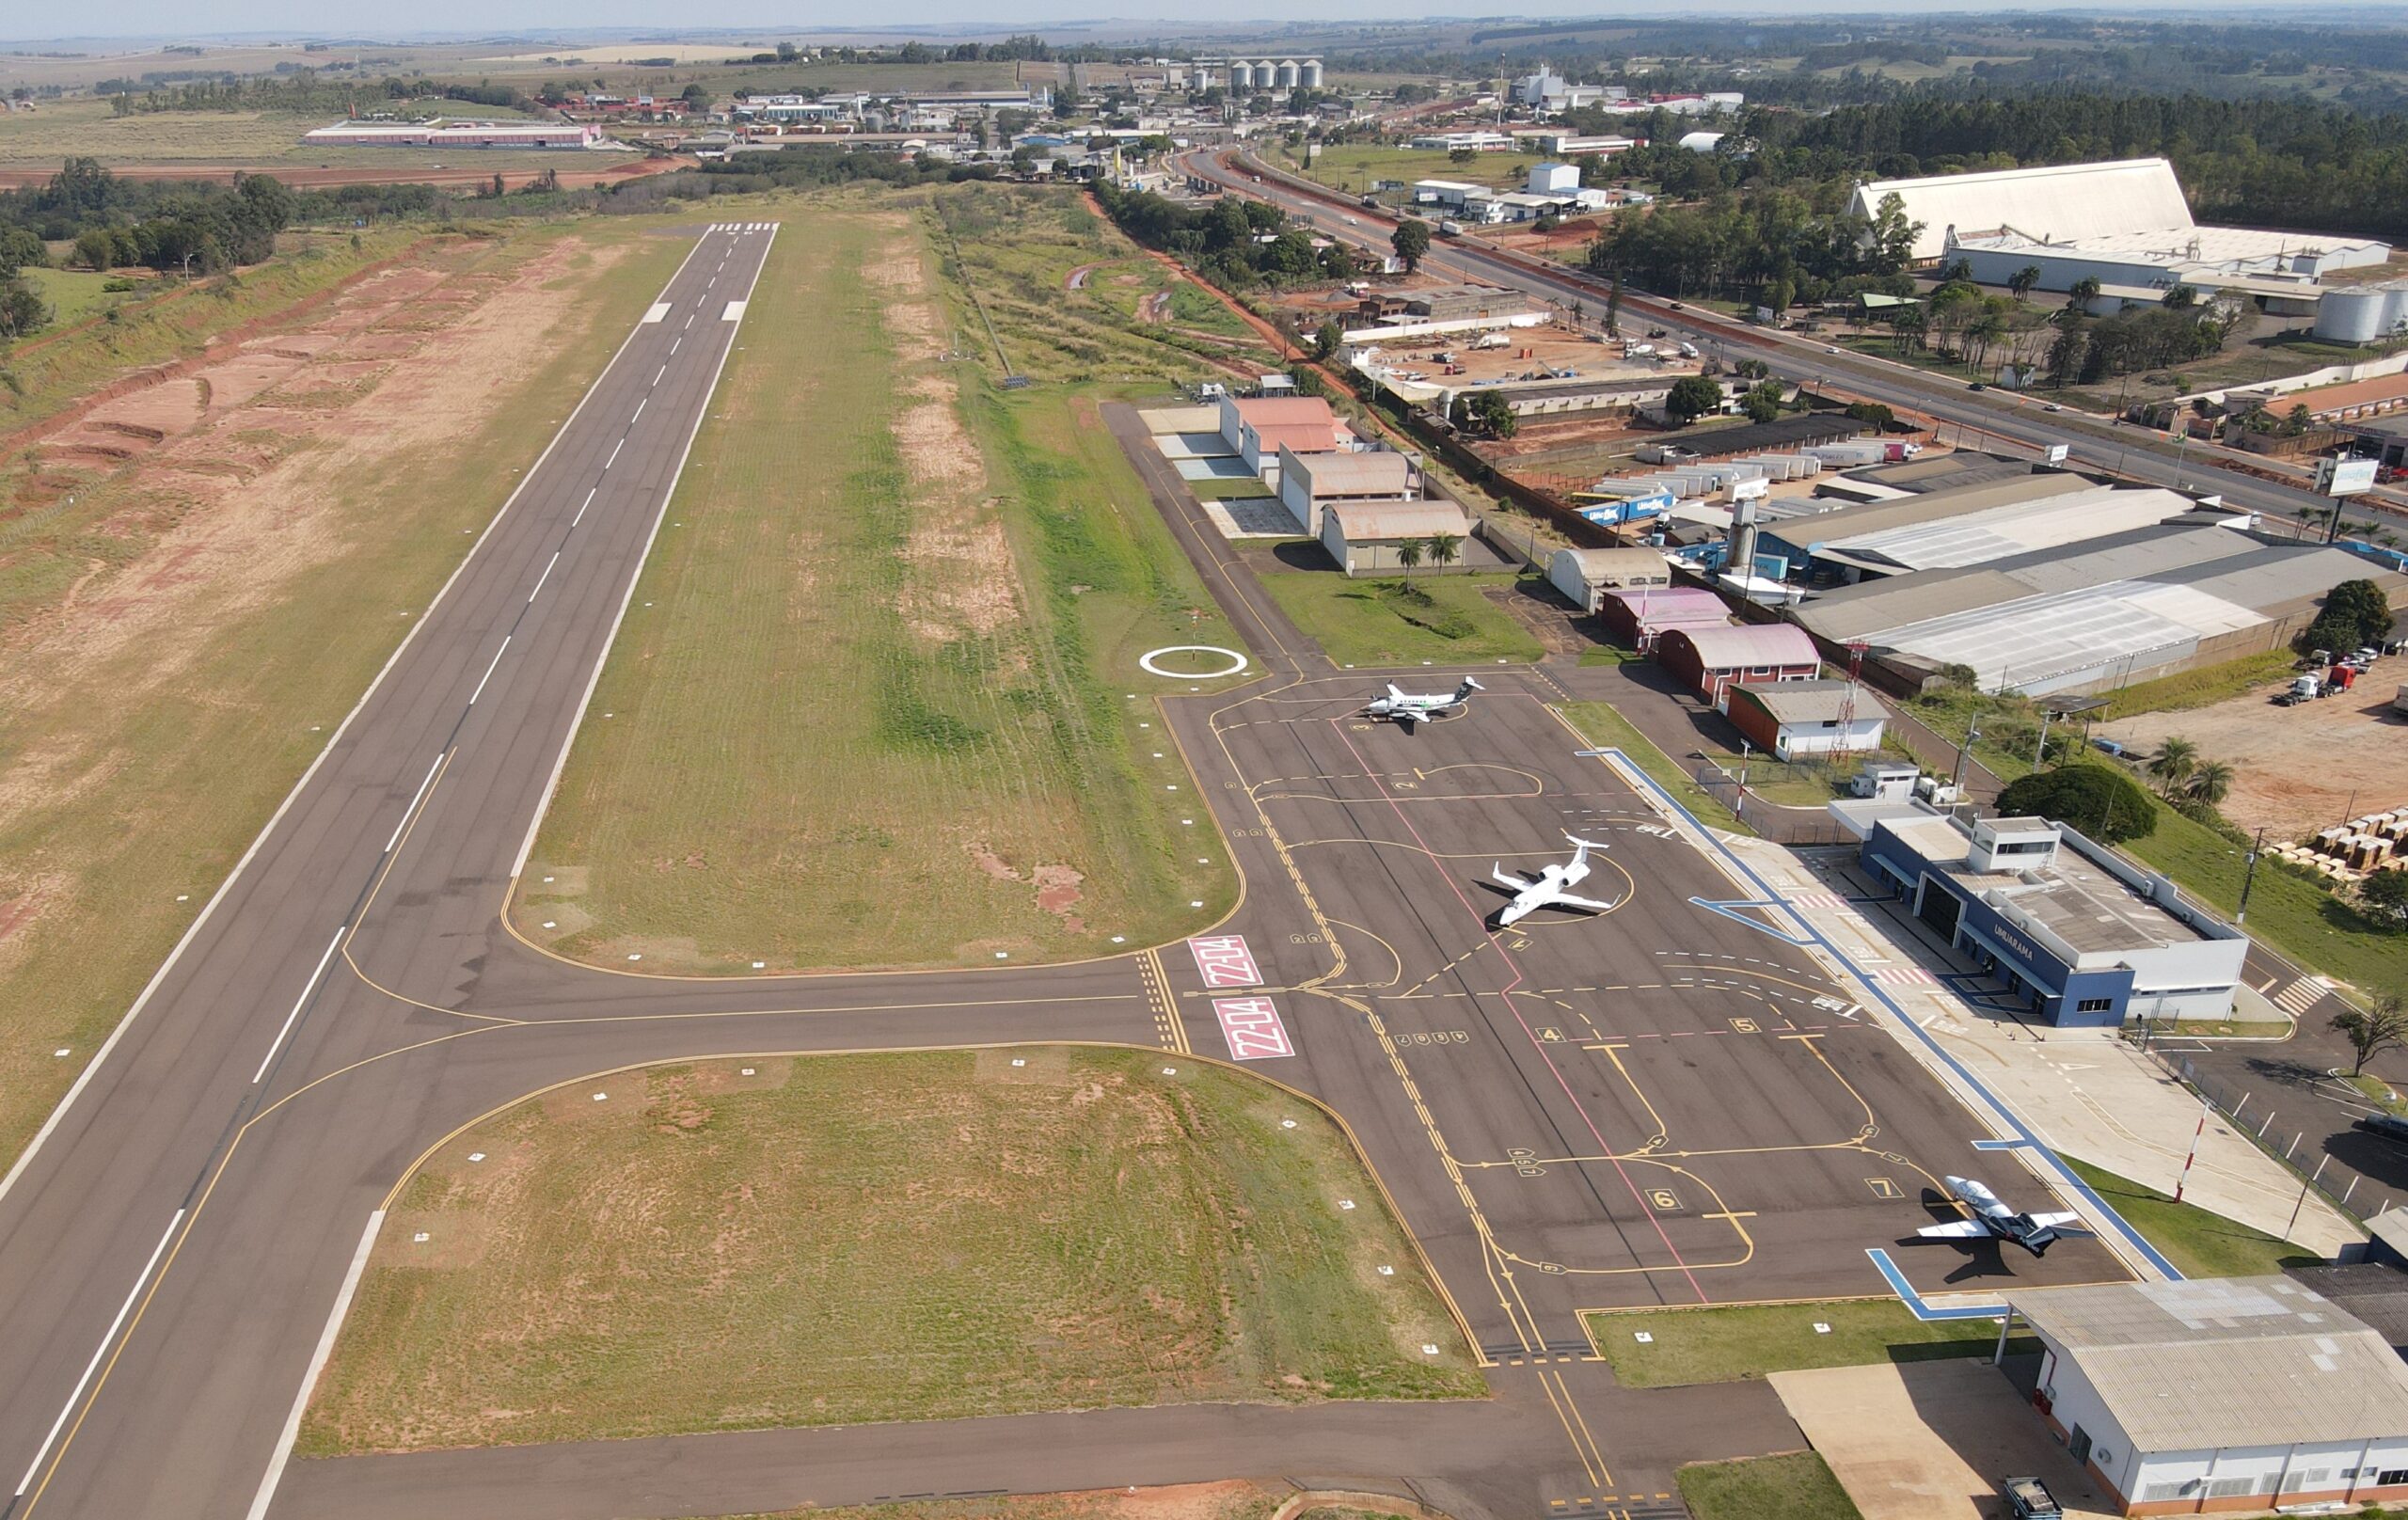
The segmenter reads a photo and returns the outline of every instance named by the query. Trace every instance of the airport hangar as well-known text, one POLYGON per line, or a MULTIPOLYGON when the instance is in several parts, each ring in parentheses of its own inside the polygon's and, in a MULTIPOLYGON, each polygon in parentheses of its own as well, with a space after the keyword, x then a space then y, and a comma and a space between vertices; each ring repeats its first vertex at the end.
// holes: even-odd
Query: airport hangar
POLYGON ((2168 160, 2148 158, 1871 182, 1857 187, 1850 214, 1869 224, 1888 196, 1897 195, 1909 221, 1921 224, 1910 249, 1911 261, 1927 263, 1965 261, 1977 283, 2003 286, 2022 268, 2038 268, 2041 291, 2068 292, 2085 277, 2099 280, 2106 309, 2157 299, 2177 284, 2261 298, 2271 310, 2310 311, 2322 293, 2320 280, 2344 270, 2381 265, 2389 259, 2389 245, 2369 238, 2198 225, 2168 160))

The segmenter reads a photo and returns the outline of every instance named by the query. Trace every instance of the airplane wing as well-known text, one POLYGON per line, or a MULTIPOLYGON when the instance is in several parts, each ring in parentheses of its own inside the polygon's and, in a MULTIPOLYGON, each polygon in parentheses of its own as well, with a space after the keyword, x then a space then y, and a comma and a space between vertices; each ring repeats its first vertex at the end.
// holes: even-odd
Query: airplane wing
POLYGON ((1583 908, 1603 911, 1610 910, 1616 905, 1566 894, 1559 894, 1552 898, 1552 905, 1583 908))
POLYGON ((1916 1232, 1920 1237, 1937 1239, 1960 1239, 1984 1237, 1989 1233, 1988 1227, 1979 1221, 1967 1219, 1921 1228, 1916 1232))
POLYGON ((2040 1228, 2058 1227, 2080 1223, 2081 1215, 2071 1212, 2055 1212, 2052 1213, 2036 1213, 2028 1216, 2034 1226, 2040 1228))
POLYGON ((1527 890, 1533 883, 1515 875, 1504 873, 1501 868, 1501 863, 1493 863, 1492 879, 1498 883, 1506 886, 1517 893, 1527 890))

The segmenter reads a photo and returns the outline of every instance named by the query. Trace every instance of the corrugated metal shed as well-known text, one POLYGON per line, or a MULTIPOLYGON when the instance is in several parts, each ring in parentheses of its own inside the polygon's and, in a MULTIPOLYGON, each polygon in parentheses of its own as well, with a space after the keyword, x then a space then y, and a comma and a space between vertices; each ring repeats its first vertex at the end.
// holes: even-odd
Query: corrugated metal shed
POLYGON ((1348 542, 1367 542, 1426 536, 1441 532, 1463 536, 1469 527, 1462 512, 1451 502, 1433 501, 1417 503, 1341 502, 1329 506, 1326 516, 1337 521, 1339 531, 1348 542))
POLYGON ((2098 486, 2040 500, 2022 500, 1971 513, 1956 513, 1937 520, 1843 537, 1825 536, 1815 557, 1888 572, 1967 567, 2000 561, 2035 550, 2061 547, 2118 531, 2158 524, 2194 510, 2194 500, 2171 490, 2152 488, 2131 490, 2098 486))
POLYGON ((2137 1450, 2152 1453, 2368 1440, 2408 1434, 2408 1367, 2383 1338, 2330 1300, 2283 1276, 2074 1287, 2011 1293, 2012 1306, 2087 1379, 2137 1450))
POLYGON ((1756 624, 1736 625, 1700 625, 1671 629, 1665 638, 1686 640, 1707 671, 1743 670, 1751 667, 1815 664, 1819 657, 1811 639, 1800 628, 1787 624, 1756 624))

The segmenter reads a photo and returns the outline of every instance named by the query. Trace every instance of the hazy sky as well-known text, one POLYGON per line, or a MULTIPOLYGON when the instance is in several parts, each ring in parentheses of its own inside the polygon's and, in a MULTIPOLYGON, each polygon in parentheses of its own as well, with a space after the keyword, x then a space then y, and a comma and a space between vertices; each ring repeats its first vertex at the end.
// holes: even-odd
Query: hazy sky
MULTIPOLYGON (((1607 7, 1594 0, 1515 0, 1492 6, 1465 0, 1314 0, 1300 12, 1259 0, 1235 0, 1219 12, 1185 0, 892 0, 876 8, 806 0, 723 0, 704 15, 672 0, 423 0, 397 7, 341 8, 315 0, 118 0, 104 8, 60 9, 25 4, 0 15, 0 40, 67 38, 174 38, 251 33, 328 36, 365 24, 378 40, 404 40, 408 34, 454 33, 483 38, 512 31, 684 27, 795 29, 960 24, 989 26, 1117 18, 1242 29, 1251 18, 1269 25, 1300 21, 1380 21, 1423 15, 1503 16, 1692 15, 1698 11, 1674 0, 1607 7)), ((1714 8, 1719 14, 1911 13, 1929 8, 1890 0, 1744 0, 1714 8)), ((2115 10, 2171 10, 2178 0, 2118 0, 2115 10)), ((1950 3, 1949 10, 2067 9, 2067 5, 1981 6, 1950 3)))

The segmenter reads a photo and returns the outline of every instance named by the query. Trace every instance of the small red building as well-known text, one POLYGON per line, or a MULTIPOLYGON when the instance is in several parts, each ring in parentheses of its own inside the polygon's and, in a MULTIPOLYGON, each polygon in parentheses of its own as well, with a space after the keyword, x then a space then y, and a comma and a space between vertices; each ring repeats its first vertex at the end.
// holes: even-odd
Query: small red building
POLYGON ((1666 669, 1719 709, 1725 705, 1725 688, 1741 681, 1754 683, 1812 680, 1820 674, 1820 660, 1813 641, 1803 630, 1791 624, 1758 624, 1734 626, 1694 626, 1667 628, 1656 641, 1656 658, 1666 669))
POLYGON ((1663 632, 1673 627, 1723 626, 1730 622, 1729 607, 1715 593, 1701 588, 1664 586, 1618 590, 1602 593, 1595 605, 1599 621, 1620 640, 1641 651, 1649 650, 1663 632))

